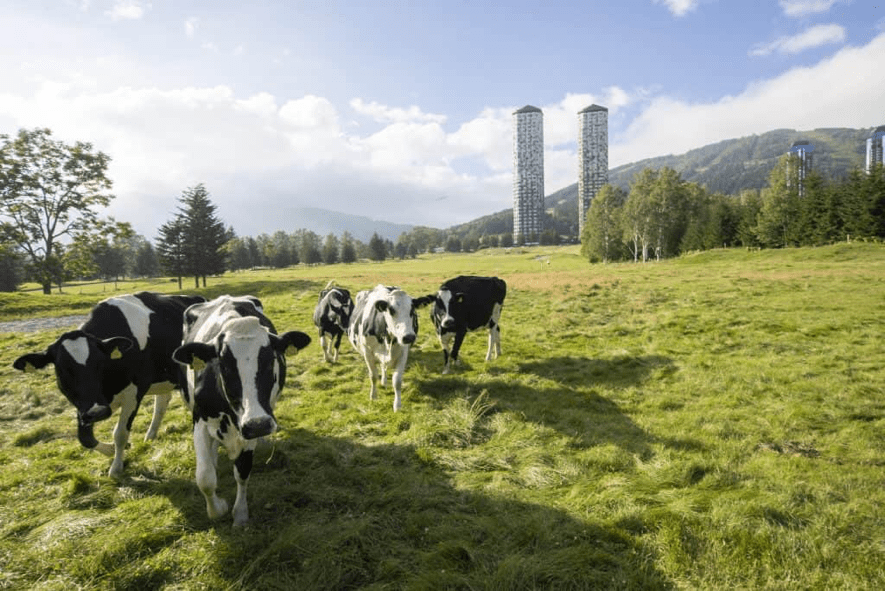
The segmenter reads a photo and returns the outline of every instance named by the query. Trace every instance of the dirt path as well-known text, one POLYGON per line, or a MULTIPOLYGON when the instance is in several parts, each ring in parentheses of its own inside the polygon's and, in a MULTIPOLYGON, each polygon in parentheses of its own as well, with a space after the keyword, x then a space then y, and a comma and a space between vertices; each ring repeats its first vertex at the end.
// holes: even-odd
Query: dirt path
POLYGON ((53 330, 74 328, 85 322, 87 315, 70 315, 68 316, 54 317, 34 318, 23 320, 0 322, 0 332, 20 332, 27 333, 48 330, 53 330))

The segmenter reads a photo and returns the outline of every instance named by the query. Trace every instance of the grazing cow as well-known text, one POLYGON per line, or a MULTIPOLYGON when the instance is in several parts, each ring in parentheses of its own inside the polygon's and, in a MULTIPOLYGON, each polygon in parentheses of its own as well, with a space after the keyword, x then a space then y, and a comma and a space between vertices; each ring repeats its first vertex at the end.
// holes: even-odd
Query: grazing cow
POLYGON ((381 384, 386 386, 386 375, 388 366, 393 366, 394 412, 401 408, 402 375, 406 365, 410 345, 416 341, 418 326, 416 309, 433 301, 432 296, 413 299, 404 291, 396 287, 387 287, 379 285, 370 291, 362 291, 357 294, 355 307, 348 332, 348 337, 352 345, 363 357, 368 368, 370 381, 370 399, 374 400, 377 394, 376 383, 378 375, 377 364, 381 364, 381 384))
POLYGON ((172 353, 175 360, 187 369, 182 392, 185 403, 192 410, 197 486, 205 497, 209 517, 215 519, 227 513, 228 503, 216 495, 216 462, 219 443, 223 444, 233 462, 237 491, 233 512, 233 525, 242 526, 248 521, 246 490, 258 438, 272 434, 278 428, 273 411, 285 382, 286 364, 284 353, 300 350, 310 343, 310 336, 294 330, 278 336, 272 323, 263 313, 261 303, 257 298, 222 296, 208 302, 192 306, 185 311, 183 344, 172 353))
POLYGON ((77 409, 78 439, 84 447, 96 450, 113 458, 108 475, 116 478, 122 474, 124 449, 127 445, 133 420, 145 394, 155 395, 154 415, 144 439, 149 440, 155 437, 171 397, 171 388, 180 387, 178 366, 172 360, 172 353, 182 342, 182 316, 188 306, 206 300, 199 296, 162 295, 147 292, 109 298, 96 305, 85 322, 76 330, 63 334, 42 353, 33 353, 21 356, 12 364, 18 370, 41 369, 50 363, 54 363, 58 387, 64 395, 77 409), (119 407, 120 415, 113 434, 114 444, 101 443, 96 440, 93 429, 94 423, 108 418, 119 407))
POLYGON ((486 362, 501 354, 499 321, 506 292, 506 282, 496 277, 459 276, 443 283, 435 297, 435 304, 431 311, 431 317, 444 352, 444 365, 443 374, 448 373, 453 363, 459 363, 459 351, 466 333, 482 328, 488 328, 489 334, 486 362), (450 352, 449 345, 453 336, 455 340, 450 352))
POLYGON ((323 351, 323 355, 326 362, 337 362, 341 339, 348 329, 354 305, 348 290, 343 288, 327 286, 320 294, 314 313, 313 320, 319 331, 320 344, 323 351))

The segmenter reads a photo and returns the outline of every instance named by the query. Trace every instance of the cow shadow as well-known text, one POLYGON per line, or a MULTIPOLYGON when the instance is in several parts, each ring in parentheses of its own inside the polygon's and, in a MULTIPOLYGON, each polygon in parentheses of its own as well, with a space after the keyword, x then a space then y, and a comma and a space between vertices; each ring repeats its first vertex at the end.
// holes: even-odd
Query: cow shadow
POLYGON ((652 444, 660 443, 670 447, 685 449, 699 449, 703 444, 693 439, 660 438, 645 432, 613 401, 599 392, 639 387, 653 376, 667 375, 677 370, 671 358, 659 356, 621 356, 610 359, 596 359, 568 356, 518 362, 516 367, 521 379, 503 378, 513 373, 513 367, 489 364, 478 379, 467 361, 451 375, 439 375, 439 358, 431 353, 416 355, 416 363, 423 364, 425 378, 417 381, 416 387, 421 394, 443 404, 468 392, 474 395, 485 392, 495 412, 509 412, 558 431, 569 438, 575 447, 592 447, 610 443, 646 461, 653 455, 652 444))
MULTIPOLYGON (((233 588, 508 588, 633 588, 670 589, 675 587, 654 565, 654 549, 644 546, 641 537, 645 526, 637 523, 612 524, 602 519, 579 519, 559 509, 454 487, 450 474, 425 451, 406 444, 365 445, 348 439, 318 435, 304 429, 287 430, 285 437, 258 447, 249 488, 250 526, 233 529, 229 515, 214 522, 207 519, 203 500, 193 481, 174 478, 148 479, 138 485, 142 495, 167 495, 188 522, 186 532, 212 532, 217 538, 213 551, 215 575, 233 588)), ((176 583, 174 569, 141 567, 131 584, 155 587, 176 583)), ((231 501, 235 492, 229 461, 219 459, 219 495, 231 501)), ((184 540, 172 544, 188 546, 184 540)))

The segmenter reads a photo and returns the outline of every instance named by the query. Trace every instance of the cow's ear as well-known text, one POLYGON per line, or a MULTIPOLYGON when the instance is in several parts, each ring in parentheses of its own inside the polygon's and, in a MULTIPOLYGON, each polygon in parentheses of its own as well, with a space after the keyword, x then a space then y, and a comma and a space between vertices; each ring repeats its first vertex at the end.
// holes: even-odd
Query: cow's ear
POLYGON ((199 371, 205 368, 206 363, 217 357, 217 352, 214 346, 209 344, 194 342, 180 346, 173 352, 172 357, 178 363, 189 366, 195 371, 199 371))
POLYGON ((293 355, 310 344, 311 338, 305 333, 298 331, 290 331, 274 337, 273 338, 275 347, 278 351, 288 355, 293 355))
POLYGON ((436 294, 428 294, 430 295, 423 296, 413 299, 413 303, 414 307, 419 308, 435 302, 437 297, 436 294))
POLYGON ((112 359, 120 359, 124 353, 133 347, 132 341, 124 337, 114 337, 99 341, 99 348, 112 359))
POLYGON ((13 367, 18 370, 26 372, 44 368, 48 364, 53 362, 54 358, 47 352, 42 353, 32 353, 21 356, 13 362, 13 367))
POLYGON ((384 313, 389 307, 389 303, 385 300, 379 300, 377 301, 376 301, 374 306, 375 306, 376 311, 384 313))

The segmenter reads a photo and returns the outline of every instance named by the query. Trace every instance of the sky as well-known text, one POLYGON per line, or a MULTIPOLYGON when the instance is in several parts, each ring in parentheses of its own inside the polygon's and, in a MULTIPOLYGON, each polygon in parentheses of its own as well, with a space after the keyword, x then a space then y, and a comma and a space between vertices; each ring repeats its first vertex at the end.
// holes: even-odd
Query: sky
POLYGON ((106 212, 151 240, 174 215, 182 191, 203 182, 222 220, 241 236, 299 229, 296 208, 317 207, 393 222, 444 228, 512 207, 513 111, 528 104, 544 111, 545 189, 548 194, 577 182, 577 112, 593 103, 609 108, 609 163, 612 168, 650 157, 681 153, 718 141, 785 128, 803 130, 830 127, 870 128, 885 124, 885 3, 872 0, 640 0, 596 1, 374 0, 254 0, 3 0, 0 13, 0 134, 13 135, 21 128, 49 127, 58 141, 86 141, 112 158, 108 171, 116 198, 106 212))

